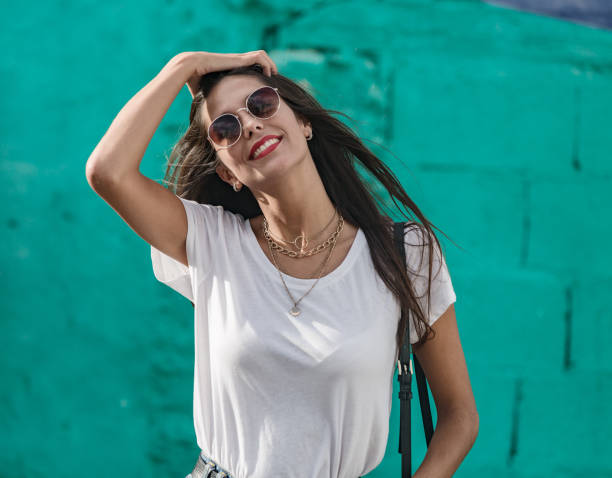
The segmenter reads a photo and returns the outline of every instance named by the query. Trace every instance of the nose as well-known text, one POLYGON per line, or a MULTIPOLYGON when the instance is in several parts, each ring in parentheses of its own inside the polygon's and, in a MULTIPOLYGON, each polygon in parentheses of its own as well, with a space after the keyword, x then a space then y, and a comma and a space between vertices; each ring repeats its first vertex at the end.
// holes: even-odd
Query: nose
POLYGON ((250 114, 246 109, 242 109, 244 110, 238 112, 239 117, 242 124, 243 134, 246 138, 250 138, 251 134, 258 129, 260 130, 264 128, 263 127, 262 120, 250 114))

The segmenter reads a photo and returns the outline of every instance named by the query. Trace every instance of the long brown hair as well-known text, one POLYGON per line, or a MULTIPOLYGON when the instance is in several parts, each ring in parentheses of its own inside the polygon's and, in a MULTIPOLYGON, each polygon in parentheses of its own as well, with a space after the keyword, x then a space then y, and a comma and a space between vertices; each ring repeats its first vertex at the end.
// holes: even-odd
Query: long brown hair
POLYGON ((419 337, 418 346, 436 335, 425 319, 426 315, 416 298, 416 294, 405 264, 397 253, 393 241, 392 220, 380 211, 375 199, 379 199, 374 189, 355 169, 355 159, 386 189, 398 209, 410 222, 404 224, 404 228, 417 227, 418 244, 405 244, 421 249, 421 265, 426 245, 428 249, 429 263, 428 267, 427 304, 429 309, 434 246, 442 253, 439 242, 430 223, 406 193, 395 175, 368 149, 351 129, 330 114, 335 113, 351 118, 340 111, 324 109, 316 99, 295 82, 280 74, 267 77, 259 64, 222 71, 215 71, 202 76, 191 106, 188 129, 173 147, 167 161, 167 167, 163 181, 180 197, 193 200, 203 204, 222 205, 224 209, 249 219, 262 214, 259 204, 246 184, 237 192, 216 174, 215 168, 220 164, 213 147, 207 140, 207 133, 201 122, 201 107, 212 89, 223 77, 231 75, 253 75, 264 84, 277 88, 281 97, 299 118, 311 123, 314 134, 308 145, 315 164, 329 198, 346 220, 363 231, 367 240, 374 267, 383 281, 400 302, 401 310, 406 311, 399 320, 396 338, 397 346, 401 348, 410 312, 419 337), (421 225, 403 213, 395 201, 400 202, 420 220, 421 225))

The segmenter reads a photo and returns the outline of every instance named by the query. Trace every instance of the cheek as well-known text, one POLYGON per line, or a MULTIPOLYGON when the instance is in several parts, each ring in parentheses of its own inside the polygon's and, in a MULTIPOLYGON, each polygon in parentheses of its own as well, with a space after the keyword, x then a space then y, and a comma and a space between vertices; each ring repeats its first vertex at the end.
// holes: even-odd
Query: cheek
POLYGON ((244 161, 243 157, 241 155, 241 151, 237 149, 237 150, 230 153, 226 152, 220 154, 220 159, 230 171, 235 172, 240 168, 244 161))

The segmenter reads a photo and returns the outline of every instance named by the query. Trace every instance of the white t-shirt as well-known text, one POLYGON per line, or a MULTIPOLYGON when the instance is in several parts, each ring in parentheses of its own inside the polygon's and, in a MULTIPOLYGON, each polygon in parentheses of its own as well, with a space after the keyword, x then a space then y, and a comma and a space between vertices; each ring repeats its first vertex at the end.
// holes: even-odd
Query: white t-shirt
MULTIPOLYGON (((375 271, 365 235, 360 228, 345 260, 335 270, 324 276, 300 303, 301 314, 294 318, 289 312, 293 305, 275 267, 261 249, 248 220, 223 208, 180 198, 186 210, 188 226, 186 244, 189 268, 151 246, 151 255, 155 278, 194 302, 195 353, 193 411, 197 443, 201 450, 237 478, 262 478, 272 476, 287 478, 356 478, 373 470, 383 459, 388 437, 394 374, 398 353, 395 336, 399 318, 399 303, 375 271)), ((439 262, 434 261, 429 322, 433 323, 456 298, 444 259, 437 277, 439 262)), ((317 279, 302 279, 284 275, 287 286, 296 300, 306 292, 317 279)), ((409 270, 419 270, 420 247, 413 247, 406 250, 409 270)), ((427 251, 425 247, 424 274, 416 283, 418 295, 423 295, 427 281, 427 251)), ((406 232, 406 244, 418 244, 415 232, 406 232)), ((417 340, 415 329, 411 326, 411 343, 417 340)))

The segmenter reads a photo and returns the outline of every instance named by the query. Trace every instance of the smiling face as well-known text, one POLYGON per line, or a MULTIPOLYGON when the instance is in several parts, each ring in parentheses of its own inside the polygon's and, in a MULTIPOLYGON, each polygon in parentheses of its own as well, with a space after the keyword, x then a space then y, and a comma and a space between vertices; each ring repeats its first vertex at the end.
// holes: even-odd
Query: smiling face
POLYGON ((310 155, 306 140, 311 131, 309 124, 305 124, 297 118, 293 111, 281 97, 279 110, 271 118, 265 119, 256 118, 246 110, 236 111, 245 107, 246 98, 255 90, 266 85, 256 77, 245 75, 236 75, 223 78, 211 91, 203 105, 201 115, 203 129, 206 133, 211 122, 221 114, 231 113, 239 117, 242 128, 242 133, 238 141, 229 148, 221 148, 207 139, 216 151, 221 164, 217 168, 218 175, 232 186, 236 181, 257 190, 267 181, 281 176, 310 155), (256 159, 251 159, 250 154, 254 145, 263 138, 270 135, 281 138, 277 145, 271 145, 270 152, 265 151, 256 159))

